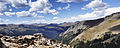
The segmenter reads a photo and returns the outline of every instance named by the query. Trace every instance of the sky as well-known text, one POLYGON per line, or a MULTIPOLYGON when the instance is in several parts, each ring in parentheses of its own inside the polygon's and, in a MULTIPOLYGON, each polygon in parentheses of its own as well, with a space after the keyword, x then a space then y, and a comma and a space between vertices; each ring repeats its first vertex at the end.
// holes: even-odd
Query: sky
POLYGON ((91 20, 95 19, 102 18, 113 13, 120 12, 120 0, 113 0, 115 1, 111 0, 0 0, 0 24, 26 24, 41 23, 56 23, 71 22, 80 21, 87 20, 91 20))

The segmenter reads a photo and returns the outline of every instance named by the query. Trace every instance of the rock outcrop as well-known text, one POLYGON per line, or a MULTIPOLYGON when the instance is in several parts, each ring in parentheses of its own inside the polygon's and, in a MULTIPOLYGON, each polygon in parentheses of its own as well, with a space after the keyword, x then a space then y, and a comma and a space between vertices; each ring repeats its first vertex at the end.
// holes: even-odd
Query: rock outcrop
POLYGON ((3 36, 4 35, 0 34, 0 48, 6 48, 6 46, 2 43, 1 39, 3 36))
POLYGON ((69 45, 67 45, 62 43, 55 40, 45 38, 41 33, 37 33, 37 34, 32 35, 18 36, 19 37, 11 36, 4 36, 1 38, 1 42, 8 48, 73 48, 69 45))

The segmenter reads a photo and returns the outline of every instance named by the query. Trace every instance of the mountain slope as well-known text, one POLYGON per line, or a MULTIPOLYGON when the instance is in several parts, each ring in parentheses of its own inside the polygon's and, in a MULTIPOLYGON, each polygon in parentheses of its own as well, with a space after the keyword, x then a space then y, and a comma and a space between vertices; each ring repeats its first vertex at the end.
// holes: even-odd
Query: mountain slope
POLYGON ((26 35, 31 35, 35 33, 42 33, 46 36, 45 37, 53 39, 54 38, 59 34, 62 32, 66 31, 69 26, 60 26, 56 24, 51 24, 43 25, 37 24, 39 25, 30 25, 22 24, 18 25, 12 24, 0 24, 0 34, 12 36, 26 35))
POLYGON ((95 39, 91 41, 87 41, 86 43, 83 41, 78 40, 74 41, 71 45, 74 45, 74 48, 120 48, 120 44, 119 46, 120 42, 120 34, 113 34, 110 32, 106 32, 103 37, 104 38, 95 39))
MULTIPOLYGON (((98 25, 90 28, 84 31, 77 36, 73 39, 72 40, 70 43, 71 45, 75 45, 79 43, 75 43, 73 42, 82 41, 88 43, 86 42, 91 41, 92 41, 96 39, 100 39, 105 37, 105 35, 104 37, 105 33, 111 32, 111 34, 119 34, 120 32, 120 13, 118 12, 119 13, 115 13, 104 18, 104 21, 102 22, 98 25)), ((109 41, 108 41, 108 42, 112 43, 109 41)), ((108 37, 111 38, 113 37, 108 37)), ((120 37, 119 35, 118 37, 120 37)), ((110 40, 109 38, 108 40, 110 40)), ((106 42, 105 40, 104 42, 106 42)), ((118 44, 120 44, 119 42, 118 44)), ((119 40, 119 39, 118 38, 118 40, 119 40)), ((99 42, 99 41, 98 40, 98 42, 99 42)), ((114 43, 114 42, 113 41, 113 43, 114 43)))
POLYGON ((58 39, 64 41, 66 43, 70 42, 71 40, 79 34, 88 29, 92 27, 100 24, 104 19, 102 18, 103 19, 91 20, 81 21, 75 22, 75 24, 71 26, 71 27, 67 29, 68 30, 64 32, 59 35, 59 38, 61 39, 58 39))
POLYGON ((114 14, 111 16, 106 17, 104 21, 97 26, 90 28, 77 36, 75 39, 80 39, 80 40, 84 39, 87 40, 91 40, 97 38, 100 38, 102 34, 104 34, 106 32, 119 33, 120 33, 119 29, 118 29, 120 26, 119 27, 120 23, 120 14, 119 13, 115 13, 117 14, 114 14), (115 28, 117 29, 116 31, 115 28), (116 27, 114 26, 118 26, 116 27), (113 27, 114 29, 112 29, 113 27), (98 36, 99 36, 100 37, 98 37, 98 36))

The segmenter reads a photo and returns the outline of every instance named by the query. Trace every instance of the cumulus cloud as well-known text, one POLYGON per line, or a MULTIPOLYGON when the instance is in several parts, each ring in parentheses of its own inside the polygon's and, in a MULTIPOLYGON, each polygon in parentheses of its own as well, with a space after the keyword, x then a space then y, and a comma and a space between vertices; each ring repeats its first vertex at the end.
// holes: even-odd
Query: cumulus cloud
POLYGON ((1 14, 0 12, 0 16, 3 16, 2 12, 1 14))
POLYGON ((48 8, 48 9, 52 7, 52 3, 51 5, 50 2, 47 0, 37 0, 36 2, 32 2, 30 3, 30 7, 31 7, 29 11, 41 11, 47 8, 48 8))
POLYGON ((41 19, 37 19, 37 20, 25 21, 18 21, 17 25, 18 24, 28 24, 39 23, 47 23, 48 21, 41 19))
POLYGON ((40 16, 36 13, 34 12, 32 13, 28 11, 23 11, 19 12, 16 12, 17 17, 43 17, 45 16, 40 16))
POLYGON ((61 10, 65 10, 70 8, 70 4, 67 4, 67 6, 62 8, 63 7, 59 7, 56 9, 61 10))
POLYGON ((98 10, 102 10, 107 9, 109 5, 105 4, 107 3, 102 2, 102 0, 95 0, 93 1, 85 6, 85 7, 80 9, 84 10, 87 9, 98 10))
POLYGON ((0 12, 11 11, 11 9, 9 10, 8 6, 16 7, 14 8, 16 8, 29 6, 29 3, 28 5, 27 0, 0 0, 0 12), (9 4, 10 5, 8 5, 8 4, 9 4))
POLYGON ((105 10, 105 15, 109 15, 113 13, 120 12, 120 7, 111 7, 113 8, 109 8, 105 10))
POLYGON ((104 10, 98 11, 94 11, 90 13, 87 13, 82 15, 74 16, 69 18, 59 19, 61 20, 65 20, 65 22, 70 22, 79 21, 86 20, 90 20, 106 17, 104 16, 110 15, 117 12, 120 12, 120 7, 112 7, 114 8, 109 8, 104 10))
POLYGON ((70 2, 78 2, 87 1, 89 0, 57 0, 57 2, 67 3, 70 2))
MULTIPOLYGON (((34 23, 57 23, 70 22, 81 21, 86 20, 90 20, 106 17, 104 16, 111 15, 113 13, 120 12, 120 7, 112 7, 114 8, 110 8, 103 10, 99 11, 95 11, 88 13, 84 14, 80 15, 82 14, 76 16, 65 18, 63 18, 53 17, 53 20, 50 21, 46 20, 42 20, 42 21, 38 19, 39 20, 33 20, 37 22, 34 23)), ((32 21, 31 20, 31 22, 32 22, 32 21)))
POLYGON ((58 15, 60 13, 54 9, 49 10, 51 9, 45 9, 42 11, 37 11, 37 13, 50 13, 54 15, 58 15))
POLYGON ((53 17, 54 20, 58 20, 60 18, 58 17, 53 17))
POLYGON ((12 11, 12 9, 9 9, 9 11, 12 11))
POLYGON ((0 12, 3 12, 8 10, 7 7, 6 3, 2 2, 0 2, 0 12))
POLYGON ((63 22, 75 22, 75 21, 92 20, 94 19, 102 18, 108 15, 111 15, 112 13, 120 12, 120 7, 107 8, 109 9, 101 10, 101 11, 93 11, 94 12, 86 13, 86 14, 80 14, 81 15, 73 16, 73 17, 68 17, 68 18, 59 18, 59 17, 53 17, 53 20, 50 20, 48 21, 48 20, 36 19, 36 20, 32 20, 32 21, 25 21, 24 24, 28 24, 28 23, 30 24, 32 24, 32 23, 48 23, 49 24, 49 23, 63 23, 63 22), (30 23, 29 23, 30 22, 30 23))
POLYGON ((29 4, 28 5, 27 0, 8 0, 12 5, 12 6, 17 8, 21 7, 25 7, 30 5, 29 4))
POLYGON ((4 12, 5 15, 11 17, 11 16, 15 16, 15 12, 4 12))
POLYGON ((50 10, 48 10, 48 13, 53 13, 51 14, 56 15, 60 13, 58 12, 54 9, 50 10))
POLYGON ((29 11, 26 12, 35 12, 46 13, 50 13, 54 15, 56 15, 60 13, 54 9, 51 9, 52 5, 49 1, 50 0, 38 0, 34 2, 30 2, 32 1, 30 0, 29 1, 28 3, 27 0, 0 0, 0 12, 3 12, 8 11, 6 12, 11 11, 13 10, 11 9, 14 8, 21 8, 30 7, 29 11), (12 7, 12 8, 11 8, 11 7, 12 7))
POLYGON ((32 17, 43 18, 45 16, 39 16, 37 13, 33 12, 32 13, 28 11, 22 11, 20 12, 15 12, 17 13, 13 12, 4 12, 5 15, 11 17, 16 15, 18 17, 32 17))
POLYGON ((29 11, 32 12, 33 11, 37 11, 37 13, 42 13, 47 14, 45 13, 50 13, 54 15, 56 15, 60 13, 54 9, 49 9, 53 6, 52 5, 49 1, 50 0, 38 0, 35 2, 30 2, 30 7, 31 7, 29 11))
POLYGON ((9 20, 8 19, 4 19, 0 18, 0 22, 8 22, 9 20))
POLYGON ((30 15, 31 13, 27 11, 22 11, 20 12, 16 12, 16 15, 19 17, 28 17, 32 15, 30 15))

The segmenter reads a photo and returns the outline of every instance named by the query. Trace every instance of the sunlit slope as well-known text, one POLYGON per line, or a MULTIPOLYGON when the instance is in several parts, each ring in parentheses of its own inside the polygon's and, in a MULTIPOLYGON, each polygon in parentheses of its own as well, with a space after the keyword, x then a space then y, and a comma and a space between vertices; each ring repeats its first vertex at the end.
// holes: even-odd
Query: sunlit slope
POLYGON ((104 33, 109 32, 113 32, 111 33, 116 34, 120 33, 120 13, 117 13, 110 15, 105 18, 104 21, 97 26, 95 26, 91 28, 88 29, 80 34, 71 41, 71 43, 77 40, 81 40, 87 42, 85 41, 90 41, 94 39, 101 38, 103 37, 104 33))

